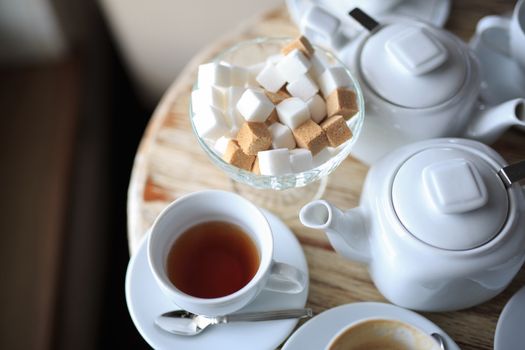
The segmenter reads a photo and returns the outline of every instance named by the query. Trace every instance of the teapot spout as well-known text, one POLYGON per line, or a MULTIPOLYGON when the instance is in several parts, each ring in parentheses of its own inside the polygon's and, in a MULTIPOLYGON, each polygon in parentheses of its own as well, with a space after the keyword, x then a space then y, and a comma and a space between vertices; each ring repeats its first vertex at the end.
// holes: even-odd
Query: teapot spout
POLYGON ((365 228, 363 215, 358 207, 344 212, 325 200, 318 200, 305 205, 300 212, 300 221, 304 226, 315 229, 324 230, 333 248, 340 254, 348 259, 364 263, 368 263, 370 259, 368 236, 365 228))
POLYGON ((485 143, 490 144, 497 140, 508 128, 515 126, 525 131, 525 98, 517 98, 493 107, 488 108, 482 111, 477 118, 475 118, 467 128, 465 136, 469 138, 475 139, 485 143))

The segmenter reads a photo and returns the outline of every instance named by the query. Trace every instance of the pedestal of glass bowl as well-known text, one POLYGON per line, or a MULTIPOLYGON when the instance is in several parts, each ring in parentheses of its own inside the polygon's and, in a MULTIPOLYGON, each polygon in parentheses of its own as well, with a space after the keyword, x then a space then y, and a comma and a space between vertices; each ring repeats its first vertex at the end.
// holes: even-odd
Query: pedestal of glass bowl
POLYGON ((261 207, 269 210, 283 219, 289 219, 297 217, 300 209, 309 202, 321 198, 326 188, 328 181, 328 177, 324 177, 303 187, 296 187, 282 190, 262 189, 258 189, 246 184, 231 180, 231 187, 233 191, 261 207))

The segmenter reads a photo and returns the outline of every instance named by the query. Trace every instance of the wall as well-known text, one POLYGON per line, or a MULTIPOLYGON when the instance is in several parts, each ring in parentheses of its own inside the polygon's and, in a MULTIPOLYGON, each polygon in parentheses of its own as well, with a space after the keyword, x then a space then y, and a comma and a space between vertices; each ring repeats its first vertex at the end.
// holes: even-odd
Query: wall
POLYGON ((123 56, 144 98, 150 105, 155 103, 193 55, 205 45, 212 42, 223 34, 233 29, 244 20, 264 10, 283 4, 283 0, 268 0, 264 1, 250 0, 193 0, 189 1, 175 0, 99 0, 123 56))
POLYGON ((66 42, 53 7, 50 1, 42 0, 0 0, 0 64, 18 65, 28 63, 33 63, 58 59, 62 57, 66 50, 66 42))

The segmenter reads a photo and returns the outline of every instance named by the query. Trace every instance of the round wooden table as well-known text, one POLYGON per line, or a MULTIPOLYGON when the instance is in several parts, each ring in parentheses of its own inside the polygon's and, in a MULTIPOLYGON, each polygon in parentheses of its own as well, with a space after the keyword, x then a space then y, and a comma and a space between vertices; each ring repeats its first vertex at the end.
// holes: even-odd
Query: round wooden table
MULTIPOLYGON (((178 78, 167 91, 156 109, 142 138, 134 163, 128 193, 128 237, 131 254, 136 252, 145 234, 155 218, 168 203, 186 193, 209 188, 232 190, 229 178, 215 166, 200 147, 190 128, 188 113, 189 96, 198 65, 207 61, 222 49, 240 41, 260 36, 296 36, 298 31, 289 18, 286 8, 282 7, 249 20, 232 33, 204 49, 190 61, 178 78)), ((307 229, 300 224, 296 217, 285 221, 297 236, 305 252, 310 272, 310 287, 308 304, 316 314, 333 307, 344 304, 363 301, 386 301, 371 282, 365 266, 345 260, 334 252, 323 233, 307 229)), ((505 291, 492 300, 476 307, 456 312, 421 313, 444 329, 458 344, 462 349, 492 349, 495 329, 500 312, 507 301, 525 282, 524 268, 505 291)), ((361 190, 368 168, 349 156, 330 177, 324 197, 342 208, 350 208, 358 205, 361 190)), ((488 0, 453 1, 450 17, 445 27, 466 41, 472 36, 477 22, 484 15, 505 13, 512 10, 514 2, 496 2, 488 0)), ((525 134, 510 129, 493 147, 510 163, 525 158, 525 134)))

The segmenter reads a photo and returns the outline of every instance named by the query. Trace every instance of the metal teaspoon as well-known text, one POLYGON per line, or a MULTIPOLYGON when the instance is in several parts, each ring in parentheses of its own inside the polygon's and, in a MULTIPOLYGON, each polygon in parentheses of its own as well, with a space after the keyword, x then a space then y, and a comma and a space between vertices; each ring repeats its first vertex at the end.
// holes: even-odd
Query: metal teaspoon
POLYGON ((270 311, 238 313, 222 316, 213 317, 198 315, 182 310, 173 311, 162 314, 155 320, 155 324, 162 329, 173 334, 188 336, 193 336, 200 333, 209 326, 226 323, 244 321, 258 321, 277 320, 295 318, 307 318, 312 317, 313 313, 309 307, 304 309, 290 309, 270 311))

